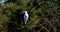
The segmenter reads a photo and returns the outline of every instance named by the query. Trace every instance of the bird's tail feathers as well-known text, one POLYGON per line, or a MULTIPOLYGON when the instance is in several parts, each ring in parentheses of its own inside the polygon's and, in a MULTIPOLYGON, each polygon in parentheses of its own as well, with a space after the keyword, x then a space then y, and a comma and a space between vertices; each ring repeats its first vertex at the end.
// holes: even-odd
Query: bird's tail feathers
POLYGON ((27 24, 27 21, 25 21, 25 24, 27 24))

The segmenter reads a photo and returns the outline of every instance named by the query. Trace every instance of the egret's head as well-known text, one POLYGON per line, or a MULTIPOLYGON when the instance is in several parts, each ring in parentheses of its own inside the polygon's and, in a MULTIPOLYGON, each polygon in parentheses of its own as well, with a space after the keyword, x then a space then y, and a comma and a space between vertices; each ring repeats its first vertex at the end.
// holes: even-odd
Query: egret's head
POLYGON ((27 13, 27 11, 24 11, 24 13, 27 13))
POLYGON ((28 11, 23 11, 26 12, 28 11))

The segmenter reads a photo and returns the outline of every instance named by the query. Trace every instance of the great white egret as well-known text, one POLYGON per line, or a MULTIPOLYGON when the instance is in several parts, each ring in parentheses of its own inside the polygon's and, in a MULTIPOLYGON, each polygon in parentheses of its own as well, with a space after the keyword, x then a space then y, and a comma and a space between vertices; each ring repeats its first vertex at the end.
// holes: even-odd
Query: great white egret
POLYGON ((27 11, 23 11, 25 12, 24 15, 24 19, 25 25, 27 23, 28 19, 28 12, 27 11))

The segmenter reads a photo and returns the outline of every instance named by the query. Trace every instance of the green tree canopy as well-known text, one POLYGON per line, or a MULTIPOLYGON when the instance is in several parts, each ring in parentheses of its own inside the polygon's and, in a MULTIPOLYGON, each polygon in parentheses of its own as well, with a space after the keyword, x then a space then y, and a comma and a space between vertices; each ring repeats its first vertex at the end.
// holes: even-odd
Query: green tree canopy
POLYGON ((6 32, 59 32, 60 28, 60 0, 9 0, 4 4, 6 5, 2 7, 1 5, 0 8, 0 31, 3 32, 1 31, 6 32), (28 11, 29 17, 28 22, 25 26, 24 24, 24 20, 23 17, 24 15, 23 11, 28 11))

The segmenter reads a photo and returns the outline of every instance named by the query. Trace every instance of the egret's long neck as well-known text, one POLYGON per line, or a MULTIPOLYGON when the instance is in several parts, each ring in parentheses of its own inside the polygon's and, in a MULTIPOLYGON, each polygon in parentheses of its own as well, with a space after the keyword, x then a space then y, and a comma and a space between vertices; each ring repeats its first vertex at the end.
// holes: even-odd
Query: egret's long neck
POLYGON ((25 13, 27 14, 27 10, 25 13))

